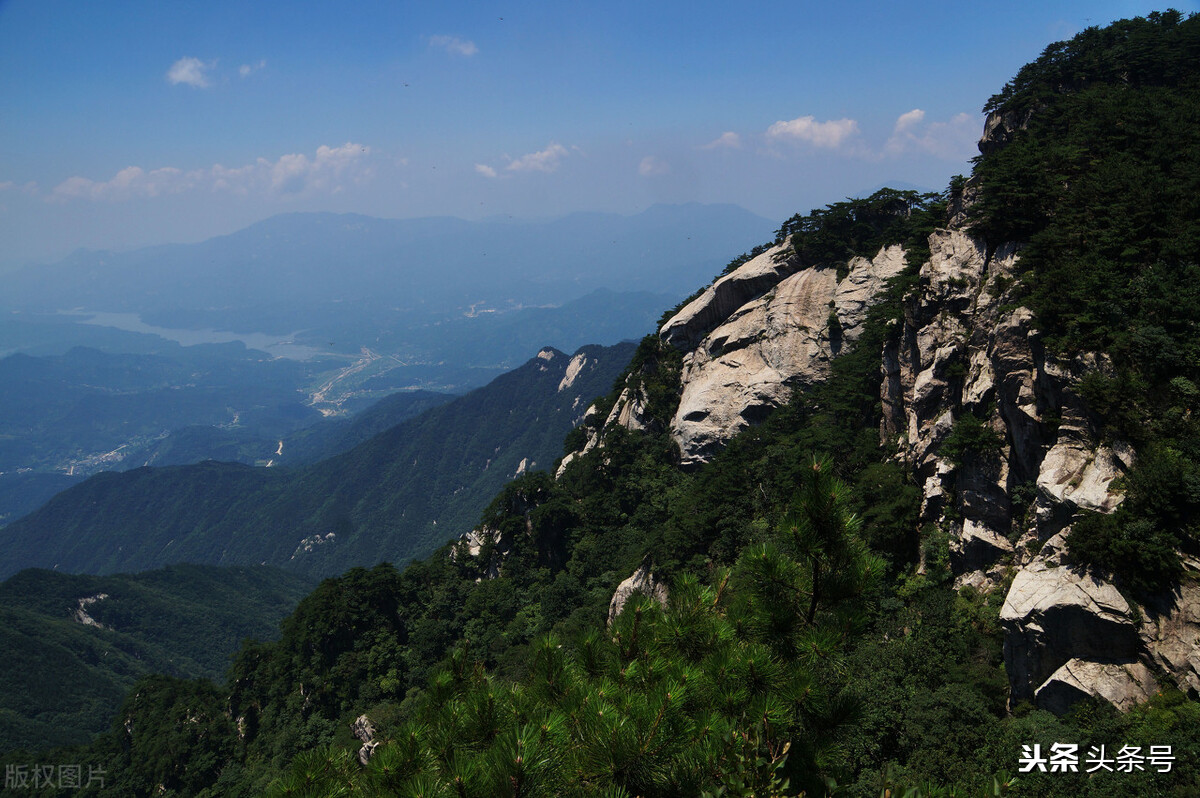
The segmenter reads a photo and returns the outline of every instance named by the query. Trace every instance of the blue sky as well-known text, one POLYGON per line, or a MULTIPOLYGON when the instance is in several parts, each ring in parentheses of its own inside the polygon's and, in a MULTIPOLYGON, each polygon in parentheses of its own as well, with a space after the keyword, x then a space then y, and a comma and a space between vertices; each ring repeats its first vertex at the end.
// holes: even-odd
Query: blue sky
POLYGON ((1091 26, 1163 7, 1139 2, 750 2, 662 2, 292 3, 0 0, 0 263, 58 258, 77 248, 121 248, 207 238, 284 211, 351 211, 380 216, 548 217, 582 209, 634 213, 656 202, 730 202, 775 220, 889 183, 942 188, 950 176, 968 171, 986 99, 1048 44, 1091 26))

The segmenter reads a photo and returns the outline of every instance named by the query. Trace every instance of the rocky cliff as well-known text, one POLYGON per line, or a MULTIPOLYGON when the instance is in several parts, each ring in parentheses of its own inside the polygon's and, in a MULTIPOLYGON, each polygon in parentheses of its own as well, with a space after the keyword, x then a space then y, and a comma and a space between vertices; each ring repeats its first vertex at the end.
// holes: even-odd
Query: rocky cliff
POLYGON ((682 390, 678 407, 670 426, 685 466, 703 462, 723 443, 788 400, 791 392, 827 378, 830 361, 858 338, 868 307, 879 295, 884 283, 905 268, 905 253, 900 245, 882 248, 874 258, 855 257, 842 268, 846 275, 839 280, 839 269, 833 266, 806 268, 788 243, 773 247, 717 281, 665 323, 659 333, 661 339, 683 350, 682 390))
MULTIPOLYGON (((957 586, 991 594, 990 602, 1003 602, 1004 649, 1013 700, 1030 700, 1059 713, 1083 696, 1100 696, 1125 709, 1170 683, 1192 693, 1200 688, 1200 587, 1187 580, 1172 593, 1137 602, 1101 575, 1071 560, 1066 543, 1079 510, 1111 513, 1123 499, 1120 479, 1136 462, 1134 446, 1104 434, 1078 391, 1088 374, 1112 372, 1108 357, 1100 353, 1076 353, 1067 360, 1048 355, 1032 311, 1022 303, 1021 245, 990 246, 966 227, 967 210, 979 191, 972 180, 950 204, 946 225, 928 237, 928 254, 880 353, 880 442, 884 455, 902 463, 923 495, 919 519, 924 552, 941 540, 957 586)), ((837 265, 807 266, 786 239, 722 276, 662 324, 659 340, 682 353, 677 407, 668 427, 684 468, 701 465, 734 436, 827 375, 832 361, 856 342, 869 308, 906 265, 906 251, 896 244, 837 265)), ((559 473, 575 458, 603 444, 605 430, 615 425, 638 431, 654 425, 641 384, 631 377, 600 425, 594 417, 585 446, 565 458, 559 473)), ((1003 147, 1028 120, 990 116, 979 148, 986 154, 1003 147)))
POLYGON ((1122 499, 1118 478, 1134 464, 1134 450, 1127 442, 1103 439, 1076 388, 1085 374, 1110 368, 1104 355, 1083 353, 1065 362, 1047 356, 1030 310, 1016 305, 1018 249, 1009 245, 988 254, 982 242, 960 229, 946 229, 930 238, 931 259, 921 267, 919 288, 907 295, 900 333, 882 352, 882 444, 894 449, 923 490, 920 524, 946 534, 957 585, 1004 593, 1005 660, 1014 700, 1030 700, 1059 712, 1084 695, 1098 695, 1124 708, 1155 693, 1161 679, 1188 691, 1200 687, 1200 629, 1195 585, 1186 581, 1175 593, 1141 606, 1097 574, 1070 561, 1065 545, 1078 510, 1112 512, 1122 499), (985 443, 954 448, 955 431, 975 424, 992 434, 974 438, 985 443))

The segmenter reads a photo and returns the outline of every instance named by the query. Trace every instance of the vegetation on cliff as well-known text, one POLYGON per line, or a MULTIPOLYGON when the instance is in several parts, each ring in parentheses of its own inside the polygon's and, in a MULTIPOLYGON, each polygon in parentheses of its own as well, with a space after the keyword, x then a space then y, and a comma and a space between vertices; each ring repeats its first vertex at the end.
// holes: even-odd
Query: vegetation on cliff
POLYGON ((1140 461, 1127 481, 1128 498, 1113 517, 1087 519, 1070 538, 1075 558, 1103 568, 1133 590, 1157 590, 1184 573, 1177 549, 1200 552, 1200 418, 1195 414, 1200 388, 1200 132, 1200 19, 1169 11, 1086 30, 1070 40, 1052 45, 985 105, 1002 130, 974 171, 980 199, 971 212, 973 229, 993 243, 1023 241, 1020 281, 1048 348, 1066 358, 1085 352, 1102 352, 1110 366, 1087 376, 1080 392, 1109 436, 1136 445, 1140 461))

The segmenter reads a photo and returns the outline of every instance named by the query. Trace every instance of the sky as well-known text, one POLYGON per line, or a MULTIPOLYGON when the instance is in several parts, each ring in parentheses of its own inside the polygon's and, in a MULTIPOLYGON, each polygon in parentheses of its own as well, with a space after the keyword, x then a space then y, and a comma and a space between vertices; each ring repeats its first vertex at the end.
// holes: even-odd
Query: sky
MULTIPOLYGON (((1049 44, 1086 28, 1164 8, 1142 2, 831 2, 524 2, 303 2, 0 0, 0 267, 59 259, 79 248, 116 250, 223 235, 278 213, 301 211, 357 212, 382 217, 549 218, 576 211, 636 213, 656 203, 734 203, 774 221, 886 185, 941 190, 954 174, 969 172, 986 100, 1049 44)), ((1197 11, 1195 2, 1176 3, 1183 12, 1197 11)))

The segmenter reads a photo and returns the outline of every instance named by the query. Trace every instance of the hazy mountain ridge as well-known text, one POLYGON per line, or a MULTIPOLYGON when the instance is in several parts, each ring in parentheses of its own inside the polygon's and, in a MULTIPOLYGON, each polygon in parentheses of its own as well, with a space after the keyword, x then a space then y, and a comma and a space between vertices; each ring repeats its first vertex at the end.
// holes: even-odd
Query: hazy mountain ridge
POLYGON ((334 573, 351 566, 419 556, 470 528, 499 486, 521 469, 549 468, 561 451, 561 440, 593 397, 606 391, 631 356, 632 343, 610 347, 584 347, 572 357, 550 349, 487 385, 372 437, 345 453, 295 471, 212 462, 197 465, 101 474, 55 497, 38 511, 0 530, 5 575, 31 565, 71 571, 107 572, 151 568, 182 561, 228 564, 268 563, 318 574, 334 573))
POLYGON ((713 253, 727 251, 742 241, 760 239, 773 224, 734 206, 659 206, 630 217, 607 214, 576 214, 549 222, 514 224, 443 219, 391 220, 340 214, 290 214, 271 218, 235 233, 192 245, 167 245, 126 253, 78 253, 63 262, 1 277, 8 307, 41 311, 74 308, 140 313, 150 323, 284 334, 336 321, 349 301, 375 325, 385 329, 406 316, 435 319, 458 315, 474 306, 502 309, 523 305, 560 304, 599 288, 678 294, 719 265, 713 253))

